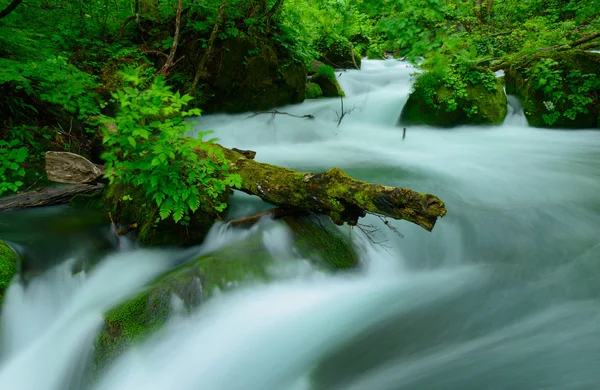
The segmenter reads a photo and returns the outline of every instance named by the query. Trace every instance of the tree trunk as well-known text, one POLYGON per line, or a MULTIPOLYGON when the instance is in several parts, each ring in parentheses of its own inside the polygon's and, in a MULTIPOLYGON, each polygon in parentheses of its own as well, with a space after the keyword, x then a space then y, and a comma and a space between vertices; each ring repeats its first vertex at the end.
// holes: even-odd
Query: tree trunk
POLYGON ((205 70, 207 64, 211 54, 213 47, 215 41, 219 30, 220 24, 222 18, 227 4, 227 0, 223 0, 218 12, 212 32, 208 42, 207 49, 202 58, 198 66, 191 88, 191 93, 193 93, 197 87, 201 79, 206 77, 205 70))
POLYGON ((176 19, 175 30, 172 47, 165 63, 161 69, 158 73, 160 75, 167 76, 172 68, 176 62, 175 61, 175 55, 177 50, 180 32, 181 16, 183 7, 182 0, 178 0, 178 7, 176 13, 176 19))
POLYGON ((0 11, 0 19, 1 19, 7 16, 12 12, 21 4, 23 0, 13 0, 7 7, 0 11))

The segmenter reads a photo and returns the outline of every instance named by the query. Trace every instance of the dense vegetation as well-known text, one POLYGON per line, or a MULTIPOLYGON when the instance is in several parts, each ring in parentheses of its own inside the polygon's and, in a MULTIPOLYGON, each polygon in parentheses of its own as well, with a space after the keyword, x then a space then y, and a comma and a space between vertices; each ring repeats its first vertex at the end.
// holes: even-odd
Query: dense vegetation
POLYGON ((110 181, 137 187, 160 208, 160 217, 183 221, 205 201, 218 211, 225 207, 219 195, 241 179, 228 171, 226 158, 209 153, 211 141, 182 139, 190 124, 182 119, 206 111, 245 111, 299 102, 309 97, 344 95, 340 89, 329 94, 317 83, 306 83, 315 59, 327 64, 313 77, 328 76, 330 67, 360 67, 360 58, 406 57, 424 70, 416 79, 415 94, 425 109, 460 113, 460 120, 497 124, 503 113, 488 114, 480 98, 500 89, 493 72, 502 69, 507 72, 507 88, 521 97, 532 125, 556 126, 598 125, 599 60, 593 58, 575 59, 583 51, 600 47, 600 0, 165 0, 105 0, 90 2, 70 0, 0 0, 0 195, 23 190, 43 181, 40 167, 46 150, 74 151, 107 165, 110 181), (207 149, 205 160, 190 152, 190 146, 207 149))

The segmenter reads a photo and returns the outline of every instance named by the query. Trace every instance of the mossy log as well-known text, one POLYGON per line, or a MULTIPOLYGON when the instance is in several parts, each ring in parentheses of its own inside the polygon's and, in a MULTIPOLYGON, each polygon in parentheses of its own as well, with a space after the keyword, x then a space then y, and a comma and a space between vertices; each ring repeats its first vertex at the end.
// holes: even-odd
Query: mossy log
POLYGON ((340 169, 336 168, 320 173, 301 172, 273 165, 258 162, 230 149, 222 148, 231 165, 243 179, 240 190, 246 193, 258 196, 265 201, 278 206, 292 208, 327 215, 338 225, 345 223, 356 225, 359 219, 369 213, 396 219, 403 219, 414 223, 429 231, 432 230, 438 217, 443 217, 447 211, 443 202, 436 196, 417 192, 410 189, 393 187, 369 183, 353 179, 340 169))
MULTIPOLYGON (((447 211, 443 202, 434 195, 421 193, 405 188, 399 188, 369 183, 353 179, 340 169, 336 168, 320 173, 301 172, 273 165, 258 162, 253 159, 254 154, 247 151, 238 151, 218 146, 222 149, 225 156, 231 162, 231 166, 242 178, 241 191, 256 196, 273 205, 326 215, 339 225, 346 223, 356 225, 359 219, 368 213, 396 219, 403 219, 414 223, 429 231, 432 230, 438 217, 443 217, 447 211)), ((202 150, 198 149, 198 154, 204 154, 202 150)))

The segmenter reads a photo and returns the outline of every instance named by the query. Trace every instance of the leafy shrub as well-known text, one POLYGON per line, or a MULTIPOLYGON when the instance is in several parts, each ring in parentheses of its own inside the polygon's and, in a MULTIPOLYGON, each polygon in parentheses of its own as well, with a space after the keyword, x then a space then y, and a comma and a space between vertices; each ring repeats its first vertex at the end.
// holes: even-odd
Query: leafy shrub
POLYGON ((191 96, 171 91, 162 77, 157 77, 147 89, 141 90, 136 87, 144 82, 135 71, 130 70, 123 73, 124 79, 132 85, 113 94, 114 99, 120 104, 121 109, 114 118, 102 116, 100 120, 104 125, 104 143, 108 150, 103 154, 107 169, 106 175, 112 184, 129 184, 143 189, 147 197, 154 201, 159 208, 160 219, 172 217, 174 221, 185 223, 189 214, 197 211, 204 202, 203 208, 223 211, 227 205, 219 201, 221 195, 230 186, 235 187, 241 185, 241 177, 229 171, 229 164, 220 148, 214 146, 212 139, 203 143, 202 138, 210 132, 200 133, 197 138, 188 138, 184 135, 191 130, 191 123, 183 118, 200 115, 200 110, 194 108, 184 112, 184 107, 192 100, 191 96), (198 150, 202 151, 206 157, 200 157, 198 150))

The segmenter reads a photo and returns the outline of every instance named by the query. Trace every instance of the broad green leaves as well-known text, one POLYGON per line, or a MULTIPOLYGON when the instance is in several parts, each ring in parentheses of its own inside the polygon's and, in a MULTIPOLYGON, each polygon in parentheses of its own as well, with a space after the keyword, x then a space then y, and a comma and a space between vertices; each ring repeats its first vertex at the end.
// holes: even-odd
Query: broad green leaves
MULTIPOLYGON (((102 156, 107 162, 107 176, 112 184, 119 183, 130 184, 143 189, 146 195, 156 203, 161 220, 171 217, 174 221, 186 224, 189 219, 186 216, 199 210, 203 203, 204 209, 222 211, 227 205, 220 200, 227 188, 241 186, 241 176, 229 172, 229 164, 220 148, 212 146, 210 142, 203 142, 201 138, 209 133, 200 133, 197 138, 186 138, 185 134, 191 130, 191 123, 182 118, 201 115, 198 109, 182 111, 192 98, 173 91, 166 84, 164 79, 159 77, 146 89, 127 87, 113 94, 113 98, 120 104, 120 112, 113 118, 103 116, 100 120, 103 124, 117 124, 117 130, 112 132, 105 128, 104 133, 104 142, 108 151, 102 156), (196 149, 204 150, 206 154, 204 158, 200 157, 196 149)), ((132 85, 139 85, 143 82, 133 71, 127 71, 125 77, 132 85)))

